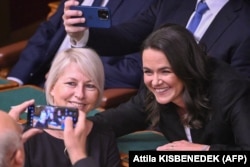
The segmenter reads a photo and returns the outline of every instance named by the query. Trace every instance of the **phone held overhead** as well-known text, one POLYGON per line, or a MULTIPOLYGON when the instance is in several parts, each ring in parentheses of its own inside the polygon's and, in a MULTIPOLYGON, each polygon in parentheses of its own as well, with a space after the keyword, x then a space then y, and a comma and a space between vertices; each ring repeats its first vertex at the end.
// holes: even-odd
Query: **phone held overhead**
POLYGON ((87 6, 71 6, 70 9, 73 10, 78 10, 82 11, 83 15, 83 17, 85 17, 86 21, 87 22, 83 23, 76 24, 76 26, 80 26, 94 28, 110 28, 111 26, 111 16, 109 8, 105 7, 87 6))

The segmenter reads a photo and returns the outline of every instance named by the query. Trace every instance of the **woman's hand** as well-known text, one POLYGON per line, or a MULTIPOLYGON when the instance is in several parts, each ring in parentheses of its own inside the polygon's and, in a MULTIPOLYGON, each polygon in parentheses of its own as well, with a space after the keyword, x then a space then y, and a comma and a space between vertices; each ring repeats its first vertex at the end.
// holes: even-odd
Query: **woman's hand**
POLYGON ((73 24, 83 23, 85 22, 85 18, 83 17, 83 13, 79 10, 72 10, 71 11, 70 6, 78 6, 79 4, 79 2, 75 0, 69 0, 65 2, 64 7, 64 13, 62 17, 64 22, 65 29, 67 33, 70 37, 71 39, 75 41, 79 41, 83 38, 84 32, 87 28, 85 27, 76 26, 73 24))
POLYGON ((157 147, 157 151, 207 151, 209 150, 209 146, 207 145, 192 143, 185 140, 179 140, 181 141, 176 141, 166 144, 162 146, 157 147))

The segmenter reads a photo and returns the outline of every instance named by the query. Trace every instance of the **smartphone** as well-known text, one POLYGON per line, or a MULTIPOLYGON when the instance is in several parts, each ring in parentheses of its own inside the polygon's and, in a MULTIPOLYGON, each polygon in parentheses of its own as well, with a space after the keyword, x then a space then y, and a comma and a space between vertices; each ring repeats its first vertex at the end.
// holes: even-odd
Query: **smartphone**
POLYGON ((78 109, 76 108, 65 107, 48 105, 32 105, 28 107, 27 112, 27 123, 28 127, 32 127, 36 128, 47 129, 64 130, 64 122, 66 117, 69 116, 72 118, 74 127, 77 122, 78 118, 78 109))
POLYGON ((106 7, 82 6, 71 6, 70 9, 73 10, 81 10, 83 14, 83 17, 85 17, 86 21, 85 23, 77 24, 75 25, 78 26, 88 27, 97 28, 110 28, 111 26, 111 18, 110 10, 106 7))

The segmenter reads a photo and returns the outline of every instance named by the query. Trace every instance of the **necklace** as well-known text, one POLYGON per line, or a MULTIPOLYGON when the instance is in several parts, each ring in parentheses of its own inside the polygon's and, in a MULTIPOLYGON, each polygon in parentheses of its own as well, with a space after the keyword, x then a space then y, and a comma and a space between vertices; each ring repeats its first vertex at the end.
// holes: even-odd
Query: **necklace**
POLYGON ((68 151, 67 153, 67 148, 65 147, 64 151, 64 155, 68 158, 69 158, 68 151))

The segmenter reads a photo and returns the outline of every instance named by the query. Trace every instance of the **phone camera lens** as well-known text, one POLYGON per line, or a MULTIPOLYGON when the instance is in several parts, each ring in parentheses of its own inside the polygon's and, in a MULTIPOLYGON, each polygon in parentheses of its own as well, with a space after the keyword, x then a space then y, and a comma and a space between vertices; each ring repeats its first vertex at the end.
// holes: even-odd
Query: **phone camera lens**
POLYGON ((109 14, 107 10, 99 10, 98 12, 98 16, 100 19, 104 19, 105 20, 109 18, 109 14))

